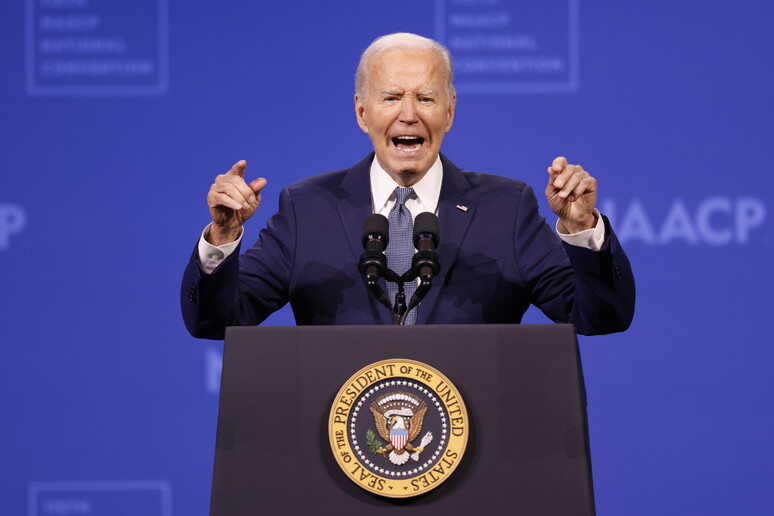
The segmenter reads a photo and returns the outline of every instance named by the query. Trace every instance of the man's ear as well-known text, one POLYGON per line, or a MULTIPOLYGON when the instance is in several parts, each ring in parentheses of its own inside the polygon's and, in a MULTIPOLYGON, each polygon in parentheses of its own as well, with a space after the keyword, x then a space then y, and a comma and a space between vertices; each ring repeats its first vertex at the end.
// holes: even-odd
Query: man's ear
POLYGON ((354 97, 354 101, 357 121, 362 131, 369 135, 368 123, 367 123, 365 111, 365 107, 358 93, 355 93, 354 97))
POLYGON ((448 109, 447 114, 446 133, 449 132, 453 124, 456 105, 456 99, 458 98, 454 94, 450 100, 448 109))

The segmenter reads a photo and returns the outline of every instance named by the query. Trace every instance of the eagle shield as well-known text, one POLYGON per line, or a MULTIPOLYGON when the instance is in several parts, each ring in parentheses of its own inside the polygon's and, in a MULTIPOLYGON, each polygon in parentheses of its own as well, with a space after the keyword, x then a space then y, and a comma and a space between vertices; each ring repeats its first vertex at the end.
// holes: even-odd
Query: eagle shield
POLYGON ((417 460, 425 445, 424 440, 422 446, 416 448, 412 443, 419 435, 427 408, 426 403, 410 392, 393 392, 377 397, 369 407, 374 417, 374 421, 379 435, 390 444, 378 451, 383 457, 398 465, 405 464, 413 456, 408 452, 414 452, 417 460))
POLYGON ((402 429, 392 428, 390 431, 390 441, 396 450, 403 450, 407 443, 408 439, 408 432, 406 429, 402 429))

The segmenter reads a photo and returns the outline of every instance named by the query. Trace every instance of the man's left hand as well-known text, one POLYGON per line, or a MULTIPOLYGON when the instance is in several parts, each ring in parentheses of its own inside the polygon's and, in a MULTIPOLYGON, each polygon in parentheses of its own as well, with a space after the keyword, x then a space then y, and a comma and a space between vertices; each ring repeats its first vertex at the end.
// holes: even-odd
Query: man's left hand
POLYGON ((560 225, 564 227, 568 233, 575 233, 595 227, 596 223, 594 212, 597 194, 597 181, 591 176, 579 165, 568 164, 567 159, 563 157, 557 157, 548 169, 549 179, 545 192, 550 208, 559 218, 560 225))

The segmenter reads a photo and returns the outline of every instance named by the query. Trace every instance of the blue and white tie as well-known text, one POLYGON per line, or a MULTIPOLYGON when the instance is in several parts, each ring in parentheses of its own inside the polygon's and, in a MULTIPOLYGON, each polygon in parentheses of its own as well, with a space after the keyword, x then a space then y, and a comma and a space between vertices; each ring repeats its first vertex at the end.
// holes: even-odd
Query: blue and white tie
MULTIPOLYGON (((413 234, 413 220, 411 212, 406 208, 405 203, 414 193, 413 188, 397 187, 394 192, 397 198, 396 202, 389 214, 389 243, 385 252, 388 262, 388 267, 400 276, 410 269, 414 253, 413 234)), ((416 288, 416 281, 408 281, 404 285, 407 306, 416 288)), ((387 290, 390 300, 393 304, 398 290, 397 283, 387 282, 387 290)), ((405 324, 412 325, 416 323, 416 308, 405 317, 405 324)))

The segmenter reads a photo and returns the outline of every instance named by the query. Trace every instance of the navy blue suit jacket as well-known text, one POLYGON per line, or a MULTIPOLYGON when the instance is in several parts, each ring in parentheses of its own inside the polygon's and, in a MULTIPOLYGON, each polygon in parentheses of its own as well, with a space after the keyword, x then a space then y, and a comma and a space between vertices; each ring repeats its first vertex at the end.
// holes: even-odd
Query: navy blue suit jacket
MULTIPOLYGON (((438 252, 442 271, 433 279, 433 287, 418 308, 417 324, 495 323, 518 323, 530 304, 536 304, 552 321, 573 323, 580 334, 595 334, 626 330, 634 313, 635 286, 629 262, 606 219, 606 238, 602 251, 596 252, 563 243, 537 212, 537 201, 531 188, 522 182, 500 176, 462 171, 442 155, 443 178, 438 211, 441 232, 438 252)), ((182 310, 187 329, 196 337, 222 339, 227 325, 256 325, 290 301, 298 325, 363 324, 391 324, 391 313, 373 298, 358 270, 363 219, 373 211, 369 174, 373 153, 354 167, 304 179, 282 190, 278 212, 269 221, 256 244, 242 255, 237 249, 209 276, 200 270, 196 248, 185 271, 181 291, 182 310)))

